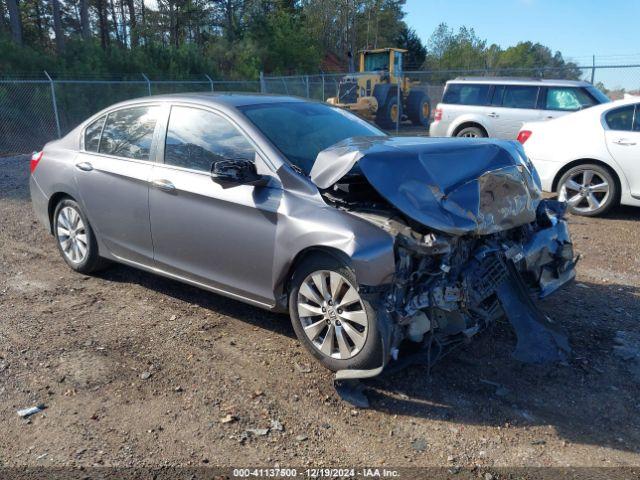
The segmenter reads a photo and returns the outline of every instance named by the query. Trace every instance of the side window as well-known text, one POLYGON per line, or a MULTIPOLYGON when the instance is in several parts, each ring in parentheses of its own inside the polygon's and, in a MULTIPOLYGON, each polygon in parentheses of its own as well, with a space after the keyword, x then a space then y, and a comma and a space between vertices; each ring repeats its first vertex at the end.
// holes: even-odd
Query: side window
POLYGON ((634 115, 634 105, 631 105, 613 110, 607 113, 605 117, 606 123, 611 130, 622 131, 631 131, 633 127, 634 115))
POLYGON ((575 111, 593 106, 595 103, 594 99, 585 91, 581 88, 561 87, 548 87, 545 108, 546 110, 575 111))
POLYGON ((490 85, 482 84, 450 84, 444 96, 443 103, 464 105, 477 106, 487 105, 488 96, 490 85))
POLYGON ((505 89, 505 85, 496 85, 494 88, 493 94, 492 98, 490 102, 490 105, 495 106, 501 106, 502 104, 505 89))
POLYGON ((538 87, 531 86, 507 85, 505 89, 502 106, 506 108, 536 109, 536 107, 538 92, 538 87))
POLYGON ((119 110, 109 114, 104 127, 99 149, 100 153, 141 160, 149 160, 150 151, 155 127, 160 110, 159 107, 142 106, 119 110))
POLYGON ((106 115, 96 120, 86 127, 84 137, 84 150, 91 152, 98 152, 99 144, 103 126, 106 118, 106 115))
POLYGON ((194 108, 175 106, 171 109, 166 138, 164 161, 167 164, 206 172, 210 172, 214 163, 222 159, 247 160, 253 162, 255 158, 255 150, 248 140, 241 134, 237 128, 224 118, 211 112, 194 108))

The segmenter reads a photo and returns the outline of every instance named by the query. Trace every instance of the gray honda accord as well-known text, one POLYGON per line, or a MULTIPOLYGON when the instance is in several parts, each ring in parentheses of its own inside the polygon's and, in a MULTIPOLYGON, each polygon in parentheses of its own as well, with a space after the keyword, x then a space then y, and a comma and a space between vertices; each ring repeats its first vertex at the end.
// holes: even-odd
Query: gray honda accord
POLYGON ((537 307, 538 300, 552 294, 575 277, 575 261, 562 203, 542 199, 538 175, 518 143, 493 140, 408 138, 391 137, 360 118, 330 105, 284 96, 202 93, 151 97, 118 103, 92 116, 60 140, 52 141, 31 158, 30 196, 37 216, 54 236, 63 260, 74 270, 87 275, 114 261, 136 267, 270 310, 288 312, 299 340, 319 362, 345 379, 377 375, 390 362, 398 362, 406 355, 428 352, 429 362, 474 336, 502 317, 508 318, 518 336, 514 356, 524 361, 539 362, 561 360, 569 350, 566 336, 537 307))

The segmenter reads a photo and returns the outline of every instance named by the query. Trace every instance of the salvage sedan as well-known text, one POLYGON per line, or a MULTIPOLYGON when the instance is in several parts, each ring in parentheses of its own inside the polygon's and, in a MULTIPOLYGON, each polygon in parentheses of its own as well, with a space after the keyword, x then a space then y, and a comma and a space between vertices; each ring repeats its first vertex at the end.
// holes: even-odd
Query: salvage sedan
POLYGON ((575 277, 573 251, 561 203, 542 200, 538 176, 517 142, 459 139, 393 138, 348 112, 323 104, 288 97, 233 94, 190 94, 147 98, 119 103, 97 114, 32 157, 30 184, 32 200, 37 215, 55 237, 62 258, 72 269, 87 274, 114 260, 271 310, 288 311, 298 339, 319 362, 343 378, 373 376, 406 351, 429 352, 429 360, 472 337, 505 315, 519 336, 515 357, 535 363, 563 358, 569 347, 565 338, 537 308, 533 297, 546 297, 575 277))

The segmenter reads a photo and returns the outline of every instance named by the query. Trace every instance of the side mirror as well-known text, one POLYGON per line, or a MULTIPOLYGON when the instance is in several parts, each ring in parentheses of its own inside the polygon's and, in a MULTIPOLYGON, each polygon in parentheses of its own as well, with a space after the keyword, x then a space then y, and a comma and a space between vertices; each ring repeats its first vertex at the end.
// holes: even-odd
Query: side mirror
POLYGON ((239 160, 225 159, 213 163, 211 173, 211 177, 213 181, 219 184, 224 188, 228 188, 239 185, 246 185, 263 186, 268 183, 269 177, 258 174, 254 163, 246 160, 239 160))

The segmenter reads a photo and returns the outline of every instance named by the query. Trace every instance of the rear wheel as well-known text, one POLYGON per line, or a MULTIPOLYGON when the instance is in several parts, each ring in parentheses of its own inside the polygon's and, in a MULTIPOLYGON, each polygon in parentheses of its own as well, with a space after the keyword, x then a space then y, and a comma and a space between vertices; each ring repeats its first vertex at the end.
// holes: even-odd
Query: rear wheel
POLYGON ((456 137, 471 138, 484 138, 487 136, 481 128, 473 126, 469 126, 471 127, 466 127, 460 130, 456 135, 456 137))
POLYGON ((325 367, 333 371, 345 369, 369 369, 379 367, 382 361, 381 347, 375 311, 367 301, 360 295, 354 272, 349 268, 329 255, 319 254, 309 258, 299 266, 293 277, 289 300, 290 315, 294 330, 299 340, 312 355, 325 367))
POLYGON ((53 229, 59 251, 67 264, 75 271, 87 274, 104 267, 106 261, 99 257, 97 244, 94 233, 86 217, 76 202, 69 197, 59 202, 54 211, 53 220, 53 229))
POLYGON ((558 182, 558 199, 567 202, 569 211, 574 214, 584 216, 594 216, 606 214, 618 202, 618 187, 613 175, 604 167, 594 164, 583 164, 574 167, 567 171, 558 182))

